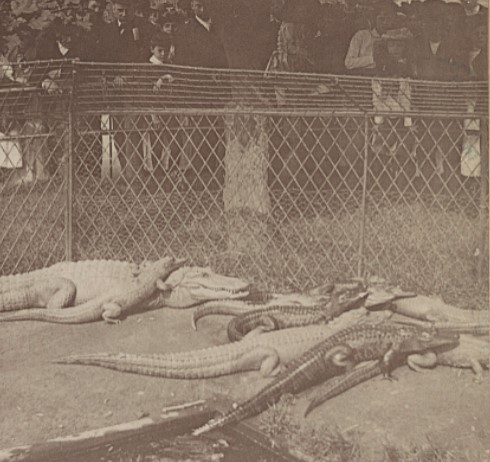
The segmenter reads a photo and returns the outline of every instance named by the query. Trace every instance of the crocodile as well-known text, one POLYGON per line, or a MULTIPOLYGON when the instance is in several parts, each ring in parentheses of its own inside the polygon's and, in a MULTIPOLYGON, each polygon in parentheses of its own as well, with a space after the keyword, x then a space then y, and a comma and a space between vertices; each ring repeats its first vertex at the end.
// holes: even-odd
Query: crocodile
POLYGON ((109 323, 115 323, 119 322, 118 318, 122 313, 143 305, 153 298, 157 291, 167 292, 172 290, 172 286, 165 281, 171 273, 184 264, 186 260, 175 260, 170 257, 162 259, 141 271, 140 275, 132 281, 123 289, 109 289, 107 293, 90 300, 80 305, 60 310, 32 309, 18 311, 4 314, 0 318, 0 322, 7 321, 34 320, 56 323, 73 324, 90 322, 102 319, 109 323))
POLYGON ((132 373, 180 379, 200 379, 221 376, 241 372, 257 370, 266 378, 278 374, 282 365, 286 364, 335 332, 347 326, 369 322, 382 322, 386 317, 385 313, 368 313, 365 308, 345 313, 328 324, 293 328, 256 335, 246 336, 241 341, 194 350, 174 353, 141 355, 122 353, 106 353, 79 355, 58 359, 54 363, 92 365, 132 373))
MULTIPOLYGON (((136 279, 141 272, 158 263, 159 260, 138 265, 128 262, 104 260, 89 260, 74 262, 61 262, 46 268, 25 273, 0 277, 0 312, 30 308, 61 308, 80 305, 90 300, 103 295, 109 290, 123 290, 136 279)), ((240 298, 248 295, 248 283, 237 278, 225 276, 215 273, 208 267, 184 266, 173 272, 166 281, 174 288, 169 292, 159 292, 149 303, 150 308, 168 307, 173 308, 187 308, 211 300, 240 298)))
POLYGON ((291 362, 286 369, 255 395, 224 415, 213 419, 203 426, 193 431, 194 436, 234 423, 261 413, 274 403, 278 401, 283 394, 288 393, 295 394, 339 374, 361 362, 372 360, 379 360, 384 373, 389 374, 391 369, 391 364, 399 353, 406 354, 425 351, 443 345, 456 345, 459 337, 455 334, 449 334, 441 335, 435 332, 415 327, 403 327, 385 323, 385 324, 356 326, 345 328, 323 340, 291 362))
POLYGON ((459 345, 453 349, 439 353, 427 352, 424 354, 414 354, 410 356, 409 366, 418 371, 422 368, 430 368, 439 365, 458 368, 465 368, 472 369, 475 375, 475 383, 482 383, 483 379, 483 369, 489 370, 490 346, 488 339, 477 338, 470 335, 463 334, 460 337, 459 345))
POLYGON ((298 306, 272 306, 265 308, 247 312, 233 318, 228 324, 227 329, 228 337, 230 341, 235 341, 239 340, 252 331, 259 328, 259 332, 282 329, 306 325, 325 323, 338 316, 344 312, 362 307, 368 295, 367 293, 361 293, 355 297, 339 302, 335 299, 324 305, 310 307, 298 306))

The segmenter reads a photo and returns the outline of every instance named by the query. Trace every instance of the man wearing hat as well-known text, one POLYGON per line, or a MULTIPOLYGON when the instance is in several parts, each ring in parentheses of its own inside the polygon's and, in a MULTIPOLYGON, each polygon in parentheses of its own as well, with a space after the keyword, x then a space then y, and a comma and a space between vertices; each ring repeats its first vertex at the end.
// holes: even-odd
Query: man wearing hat
POLYGON ((112 0, 112 6, 113 22, 104 25, 101 32, 101 48, 98 60, 102 62, 116 62, 120 63, 145 62, 148 57, 149 41, 147 35, 147 29, 140 18, 136 18, 134 14, 134 6, 132 0, 112 0))

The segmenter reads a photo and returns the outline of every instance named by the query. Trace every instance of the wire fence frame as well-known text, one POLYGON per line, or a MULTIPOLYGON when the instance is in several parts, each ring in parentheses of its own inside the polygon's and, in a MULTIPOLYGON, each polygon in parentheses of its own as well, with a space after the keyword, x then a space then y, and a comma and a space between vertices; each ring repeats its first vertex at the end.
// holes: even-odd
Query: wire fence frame
MULTIPOLYGON (((209 105, 210 96, 216 87, 216 71, 199 70, 209 92, 203 100, 194 97, 203 84, 190 79, 181 84, 191 96, 186 100, 167 95, 165 106, 151 103, 155 95, 152 84, 157 76, 153 67, 124 67, 135 79, 131 90, 125 94, 107 87, 108 73, 115 74, 113 67, 81 63, 74 63, 66 85, 69 89, 68 104, 53 115, 66 122, 61 135, 67 137, 68 151, 57 177, 61 182, 49 181, 64 190, 63 252, 57 254, 57 259, 106 258, 125 256, 118 253, 102 252, 91 246, 81 253, 79 239, 98 240, 102 238, 96 234, 90 236, 77 221, 82 215, 85 220, 90 213, 79 212, 85 204, 98 207, 87 198, 80 200, 80 195, 89 196, 101 172, 92 177, 87 164, 95 162, 98 172, 99 160, 80 161, 80 150, 102 152, 97 145, 104 136, 110 140, 110 149, 118 148, 115 138, 125 131, 126 141, 134 150, 146 149, 153 137, 162 144, 169 144, 181 151, 188 149, 197 152, 203 149, 214 155, 226 145, 225 121, 227 117, 264 118, 268 125, 269 163, 278 162, 282 165, 271 174, 273 182, 283 191, 274 203, 288 202, 293 214, 301 216, 298 223, 283 213, 293 229, 299 222, 309 232, 318 224, 323 234, 321 209, 330 207, 329 203, 319 198, 323 192, 314 183, 315 178, 341 201, 341 194, 346 190, 355 210, 351 213, 346 206, 338 206, 341 219, 335 219, 336 227, 331 230, 331 247, 336 255, 329 263, 333 264, 343 258, 351 262, 342 266, 345 272, 360 277, 377 272, 374 267, 383 267, 383 260, 376 255, 383 243, 373 242, 373 235, 380 226, 373 226, 372 212, 382 216, 389 208, 391 200, 380 177, 388 171, 383 164, 389 157, 385 152, 395 145, 406 150, 412 135, 408 119, 416 119, 423 133, 417 135, 417 143, 437 158, 437 145, 446 143, 448 152, 457 150, 465 131, 466 119, 479 120, 480 175, 466 181, 451 173, 438 190, 408 191, 415 196, 413 204, 405 199, 405 186, 397 187, 392 206, 401 203, 399 214, 406 213, 402 208, 422 205, 421 209, 435 202, 446 218, 455 210, 460 214, 469 214, 460 199, 474 202, 478 217, 478 243, 474 250, 478 261, 477 274, 480 282, 486 278, 488 222, 488 147, 486 140, 488 118, 481 104, 468 114, 463 93, 467 91, 486 99, 480 83, 459 85, 444 84, 458 94, 445 95, 449 110, 442 112, 440 102, 435 111, 430 111, 430 101, 414 109, 376 109, 376 104, 368 109, 373 100, 371 80, 340 76, 285 75, 275 76, 274 85, 268 87, 258 96, 252 92, 238 104, 230 105, 230 98, 223 104, 209 105), (328 157, 334 152, 340 159, 320 168, 307 151, 311 148, 328 157), (312 196, 311 202, 318 202, 310 220, 294 202, 312 196), (270 100, 276 100, 275 89, 285 87, 293 96, 291 101, 271 106, 270 100), (154 128, 154 119, 159 117, 174 127, 161 134, 161 124, 154 128), (352 222, 357 222, 354 237, 342 233, 352 222), (330 89, 324 94, 324 81, 333 82, 332 88, 342 88, 336 94, 330 89), (291 158, 298 171, 287 166, 280 156, 291 158), (373 159, 378 161, 380 170, 376 175, 371 171, 373 159), (349 159, 342 150, 353 152, 355 159, 349 159), (104 127, 100 122, 106 115, 110 125, 104 127), (132 132, 142 147, 129 139, 132 132), (454 194, 448 183, 453 180, 456 185, 454 194), (94 90, 93 82, 102 89, 102 94, 94 90), (449 195, 447 207, 440 197, 449 195), (306 180, 295 179, 296 173, 304 175, 306 180), (138 81, 146 91, 135 90, 138 81), (358 82, 362 90, 350 91, 358 82), (317 94, 311 95, 310 87, 317 88, 317 94), (325 139, 331 141, 334 147, 326 146, 325 139), (289 188, 299 189, 299 193, 290 193, 289 188), (91 137, 95 139, 90 147, 87 140, 91 137), (471 195, 465 191, 467 187, 473 188, 471 195), (311 192, 304 184, 313 184, 311 192), (381 123, 376 122, 377 117, 385 118, 381 123), (209 137, 217 138, 210 145, 209 137), (373 268, 372 254, 377 261, 373 268), (328 168, 339 178, 334 179, 328 168), (398 133, 404 130, 408 133, 402 136, 398 133), (294 180, 282 181, 283 176, 294 180), (115 100, 110 91, 116 91, 115 100), (263 101, 265 92, 268 104, 263 101), (363 104, 354 104, 361 99, 363 104)), ((112 184, 108 194, 114 193, 117 201, 132 201, 139 206, 158 209, 158 201, 149 198, 152 192, 142 183, 141 188, 150 195, 142 197, 131 188, 122 193, 112 184)), ((131 228, 123 222, 113 230, 105 217, 102 228, 110 230, 113 236, 108 246, 123 247, 131 242, 131 237, 122 239, 121 234, 145 234, 141 227, 131 228)), ((245 91, 262 85, 263 74, 245 73, 249 81, 244 84, 242 75, 223 71, 220 78, 229 82, 233 76, 245 91)), ((171 195, 177 192, 179 200, 186 201, 189 197, 198 202, 203 196, 192 191, 178 192, 181 184, 177 178, 171 185, 171 195)), ((136 259, 149 258, 160 251, 155 246, 141 247, 128 257, 136 259)), ((24 256, 20 251, 20 259, 14 265, 0 264, 7 273, 49 262, 35 260, 25 266, 19 262, 24 256)), ((294 277, 305 269, 289 272, 288 277, 293 285, 305 285, 305 278, 294 277)), ((124 215, 111 204, 100 201, 100 209, 109 208, 111 218, 124 215)), ((301 237, 288 230, 291 235, 281 236, 283 240, 296 240, 299 247, 306 246, 301 237)), ((188 76, 197 70, 172 68, 173 72, 188 76)), ((295 245, 283 247, 277 245, 275 251, 295 252, 295 245)), ((394 168, 403 171, 406 160, 394 160, 394 168)), ((198 178, 202 171, 191 165, 186 167, 198 178)), ((177 240, 169 245, 174 253, 182 242, 177 240)), ((215 160, 215 167, 226 168, 223 159, 215 160)), ((211 217, 211 212, 202 205, 204 219, 211 217)), ((415 217, 410 209, 407 216, 398 218, 405 221, 415 217)), ((145 213, 144 219, 153 227, 152 217, 145 213)), ((313 239, 324 255, 327 248, 313 239)), ((430 172, 424 180, 427 184, 435 177, 430 172)), ((415 84, 430 88, 433 83, 423 82, 415 84)), ((208 194, 212 192, 205 183, 201 189, 208 194)), ((106 190, 95 186, 95 190, 103 196, 106 190)), ((245 136, 250 136, 253 129, 245 127, 245 136)), ((222 207, 212 198, 212 208, 222 207)), ((383 79, 392 85, 397 84, 395 79, 383 79)), ((318 276, 312 275, 310 282, 318 282, 318 276)), ((457 225, 451 225, 448 234, 455 231, 457 225)), ((297 265, 304 268, 306 257, 297 265)), ((224 95, 222 86, 216 94, 224 95)), ((101 226, 94 221, 89 227, 101 226)), ((234 266, 235 272, 240 272, 240 266, 234 266)), ((211 180, 217 179, 211 171, 211 180)))

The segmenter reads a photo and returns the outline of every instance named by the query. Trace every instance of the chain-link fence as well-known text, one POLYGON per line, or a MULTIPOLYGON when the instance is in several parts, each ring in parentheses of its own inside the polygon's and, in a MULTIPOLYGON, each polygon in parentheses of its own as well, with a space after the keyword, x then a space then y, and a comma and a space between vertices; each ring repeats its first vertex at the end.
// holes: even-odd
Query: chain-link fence
POLYGON ((23 271, 64 259, 111 258, 137 260, 168 254, 188 257, 193 264, 210 264, 218 270, 241 275, 269 288, 303 287, 346 276, 377 275, 418 291, 446 294, 487 294, 488 273, 488 99, 486 82, 434 82, 321 75, 208 70, 168 66, 35 63, 33 85, 1 90, 0 163, 1 273, 23 271))

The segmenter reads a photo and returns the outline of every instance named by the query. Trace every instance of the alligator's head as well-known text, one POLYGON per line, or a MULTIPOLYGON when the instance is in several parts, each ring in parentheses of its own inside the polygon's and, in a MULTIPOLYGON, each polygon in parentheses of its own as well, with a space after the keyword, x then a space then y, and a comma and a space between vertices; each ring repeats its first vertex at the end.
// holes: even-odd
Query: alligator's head
POLYGON ((415 334, 407 338, 402 341, 398 351, 402 353, 408 354, 434 350, 439 351, 455 348, 459 343, 459 334, 447 332, 437 332, 434 330, 429 330, 421 329, 415 334))
POLYGON ((161 293, 159 302, 160 306, 165 306, 173 308, 186 308, 212 300, 229 299, 238 299, 248 296, 249 283, 238 278, 225 276, 215 273, 208 267, 193 267, 182 267, 171 273, 165 281, 166 284, 171 287, 171 291, 166 293, 161 293))

